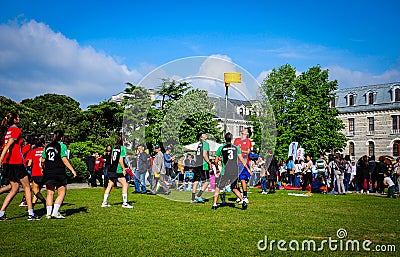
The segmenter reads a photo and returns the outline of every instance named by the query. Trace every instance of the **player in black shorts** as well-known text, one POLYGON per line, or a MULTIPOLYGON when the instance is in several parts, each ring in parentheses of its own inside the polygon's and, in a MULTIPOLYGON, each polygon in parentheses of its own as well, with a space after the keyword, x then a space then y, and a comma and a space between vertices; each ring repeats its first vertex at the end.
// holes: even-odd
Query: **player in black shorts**
POLYGON ((210 151, 209 143, 205 140, 207 140, 207 135, 202 133, 199 139, 199 143, 196 152, 195 161, 193 169, 194 175, 193 181, 194 181, 192 189, 192 196, 191 203, 204 203, 204 201, 201 197, 202 193, 205 191, 209 184, 210 175, 209 171, 211 168, 211 163, 209 157, 209 149, 210 151), (198 184, 199 184, 201 180, 203 184, 201 188, 197 195, 198 198, 195 197, 198 184))
POLYGON ((62 204, 66 194, 67 177, 65 169, 66 166, 73 173, 74 179, 77 175, 74 169, 69 162, 67 156, 67 147, 62 141, 64 135, 64 131, 58 130, 54 132, 54 138, 52 142, 45 147, 42 156, 43 177, 43 181, 46 186, 47 192, 46 203, 46 207, 47 213, 46 218, 49 219, 53 218, 56 219, 62 219, 66 218, 58 212, 62 204), (53 206, 53 199, 55 192, 57 190, 58 195, 54 203, 54 209, 53 206))
POLYGON ((247 170, 251 170, 250 169, 243 158, 241 154, 241 149, 231 143, 232 139, 232 135, 229 131, 225 136, 225 141, 226 143, 222 146, 220 146, 216 153, 216 157, 215 161, 217 164, 220 157, 222 160, 222 168, 219 176, 216 181, 216 188, 214 194, 214 202, 212 208, 213 210, 217 209, 217 202, 220 191, 226 187, 226 186, 231 185, 232 192, 242 201, 242 209, 247 209, 247 202, 243 201, 243 197, 237 187, 239 166, 238 168, 238 158, 243 164, 247 170))

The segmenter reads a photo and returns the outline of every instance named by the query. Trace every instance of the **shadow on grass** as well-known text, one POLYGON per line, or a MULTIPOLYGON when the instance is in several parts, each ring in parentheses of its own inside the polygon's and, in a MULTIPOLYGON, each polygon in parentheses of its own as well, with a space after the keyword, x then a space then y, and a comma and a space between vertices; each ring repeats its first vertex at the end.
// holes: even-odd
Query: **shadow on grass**
MULTIPOLYGON (((109 204, 113 206, 116 205, 121 205, 124 203, 122 202, 117 202, 115 203, 109 204)), ((135 201, 128 201, 128 204, 134 204, 137 202, 135 201)))
POLYGON ((65 210, 65 214, 66 216, 70 216, 75 214, 80 213, 82 212, 87 213, 87 207, 78 207, 80 208, 71 209, 67 209, 65 210))

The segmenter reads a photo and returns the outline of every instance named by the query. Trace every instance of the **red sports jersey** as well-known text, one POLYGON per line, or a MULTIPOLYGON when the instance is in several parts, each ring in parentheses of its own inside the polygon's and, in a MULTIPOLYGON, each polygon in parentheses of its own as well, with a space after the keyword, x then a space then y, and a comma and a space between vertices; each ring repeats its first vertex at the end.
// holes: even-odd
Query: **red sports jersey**
POLYGON ((10 139, 11 139, 15 140, 8 150, 3 161, 6 164, 23 164, 23 156, 21 147, 23 142, 21 130, 16 126, 13 126, 9 127, 5 136, 3 146, 4 147, 10 139))
POLYGON ((38 147, 40 148, 36 148, 30 151, 28 155, 27 160, 32 160, 32 176, 43 176, 42 163, 41 164, 42 159, 42 155, 44 148, 42 147, 38 147))
POLYGON ((94 168, 94 170, 98 171, 99 169, 103 168, 103 165, 105 161, 103 158, 96 158, 94 168))
POLYGON ((29 144, 27 144, 23 146, 22 149, 23 161, 25 166, 27 166, 27 162, 28 162, 27 158, 30 153, 32 149, 30 148, 33 147, 29 144))
POLYGON ((246 163, 250 163, 248 162, 251 160, 247 159, 248 151, 251 150, 252 146, 252 143, 250 139, 248 138, 243 139, 241 138, 236 138, 234 141, 234 145, 238 146, 241 149, 243 158, 246 160, 246 163))

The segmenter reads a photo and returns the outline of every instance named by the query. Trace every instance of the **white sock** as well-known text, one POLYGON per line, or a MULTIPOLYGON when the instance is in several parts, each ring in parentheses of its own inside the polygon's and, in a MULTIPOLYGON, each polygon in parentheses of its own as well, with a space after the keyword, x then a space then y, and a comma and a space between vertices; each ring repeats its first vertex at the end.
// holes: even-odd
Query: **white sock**
POLYGON ((58 212, 61 206, 60 204, 54 204, 53 213, 52 211, 52 216, 57 216, 58 214, 58 212))
POLYGON ((109 195, 110 194, 104 194, 103 203, 107 203, 109 195))
POLYGON ((122 194, 123 202, 123 203, 127 203, 127 194, 122 194))
POLYGON ((0 217, 1 217, 5 215, 5 211, 0 211, 0 217))
POLYGON ((54 206, 46 206, 47 214, 47 215, 51 215, 53 207, 54 206))
POLYGON ((34 216, 34 212, 33 209, 29 209, 28 211, 28 215, 33 216, 34 216))

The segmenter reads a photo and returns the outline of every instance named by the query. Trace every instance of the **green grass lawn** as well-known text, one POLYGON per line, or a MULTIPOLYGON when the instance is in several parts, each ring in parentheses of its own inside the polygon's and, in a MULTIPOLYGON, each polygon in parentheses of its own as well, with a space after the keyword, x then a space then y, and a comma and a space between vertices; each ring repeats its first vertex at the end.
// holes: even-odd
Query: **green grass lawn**
MULTIPOLYGON (((204 204, 191 204, 187 201, 178 200, 190 200, 190 193, 173 191, 170 197, 175 201, 158 196, 134 194, 129 193, 129 201, 135 205, 134 209, 121 209, 121 189, 112 190, 109 200, 112 208, 100 208, 104 190, 99 188, 69 190, 60 212, 66 216, 66 220, 54 220, 26 221, 26 208, 18 206, 22 193, 18 194, 7 210, 8 221, 0 222, 0 256, 180 256, 340 256, 399 256, 400 248, 400 200, 381 197, 355 194, 341 195, 321 195, 315 194, 310 197, 298 197, 288 195, 289 191, 279 191, 272 195, 260 195, 258 189, 251 189, 249 208, 244 212, 240 206, 219 208, 215 211, 211 210, 211 201, 204 204), (272 250, 260 251, 257 246, 258 242, 268 236, 268 244, 272 240, 285 240, 287 249, 290 241, 295 240, 301 244, 303 240, 315 240, 318 249, 322 240, 338 239, 337 232, 340 228, 347 230, 347 236, 344 240, 357 240, 361 243, 365 240, 372 241, 371 249, 377 245, 395 245, 397 252, 383 253, 360 251, 331 251, 326 244, 322 252, 306 251, 280 251, 275 243, 272 250)), ((42 205, 38 205, 37 213, 43 215, 45 211, 42 205)), ((227 198, 233 200, 233 194, 228 193, 227 198)), ((4 202, 5 194, 0 196, 0 202, 4 202)))

